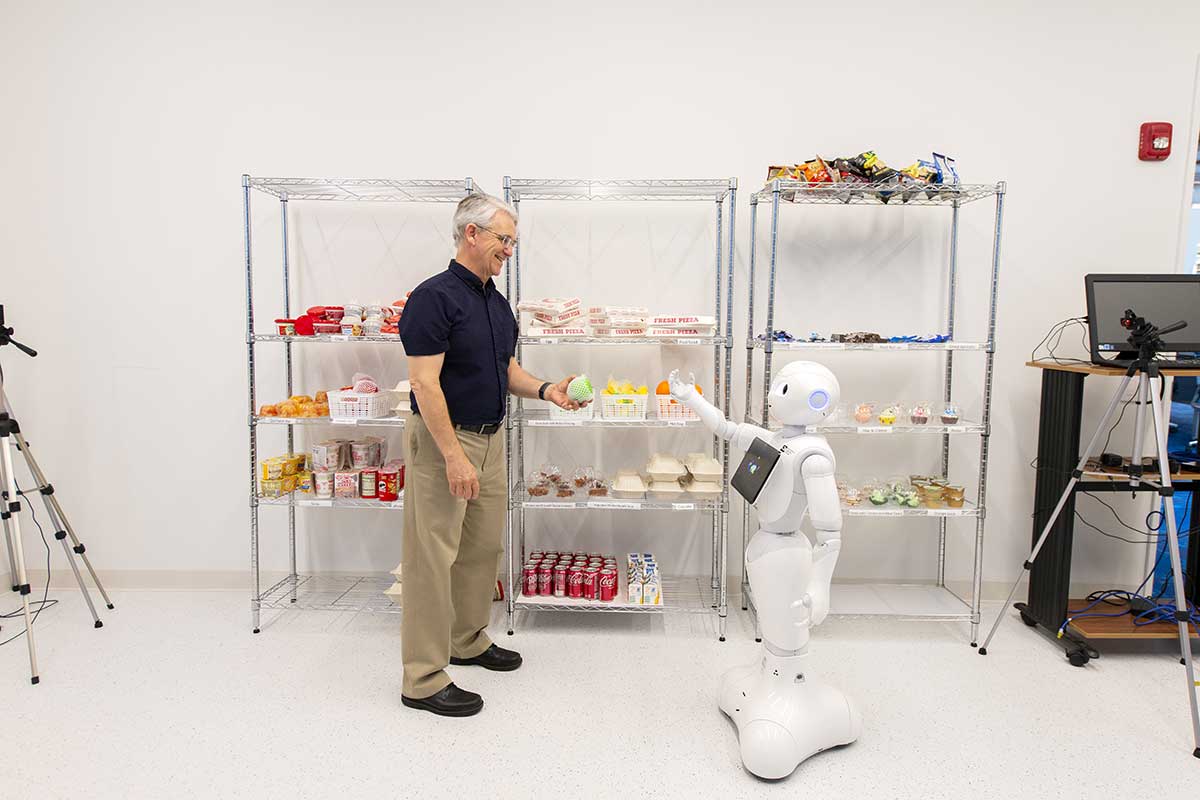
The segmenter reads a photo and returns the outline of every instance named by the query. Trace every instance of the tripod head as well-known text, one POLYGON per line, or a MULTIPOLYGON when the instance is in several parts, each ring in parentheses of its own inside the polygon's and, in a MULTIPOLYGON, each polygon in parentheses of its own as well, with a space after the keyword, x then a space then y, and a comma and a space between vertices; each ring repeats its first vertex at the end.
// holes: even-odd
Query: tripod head
POLYGON ((11 344, 31 357, 35 357, 39 354, 35 350, 19 342, 12 338, 13 328, 5 326, 4 309, 3 305, 0 305, 0 346, 11 344))
POLYGON ((1126 309, 1120 323, 1123 328, 1130 331, 1128 341, 1137 353, 1136 366, 1144 370, 1157 354, 1167 348, 1161 337, 1184 328, 1189 324, 1185 321, 1179 321, 1160 328, 1138 315, 1131 309, 1126 309))

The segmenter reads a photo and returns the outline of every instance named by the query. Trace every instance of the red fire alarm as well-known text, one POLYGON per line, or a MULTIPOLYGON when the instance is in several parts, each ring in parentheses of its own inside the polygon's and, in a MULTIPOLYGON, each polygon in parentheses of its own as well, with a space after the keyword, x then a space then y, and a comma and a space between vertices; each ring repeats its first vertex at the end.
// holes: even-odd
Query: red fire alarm
POLYGON ((1165 160, 1171 153, 1172 124, 1167 122, 1146 122, 1141 125, 1140 132, 1138 158, 1143 161, 1152 161, 1165 160))

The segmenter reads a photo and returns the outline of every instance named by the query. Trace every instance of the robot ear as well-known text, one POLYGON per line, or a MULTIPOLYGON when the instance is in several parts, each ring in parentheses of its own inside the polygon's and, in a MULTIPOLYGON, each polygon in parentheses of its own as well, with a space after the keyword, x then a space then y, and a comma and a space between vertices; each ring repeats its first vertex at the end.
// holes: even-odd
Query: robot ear
POLYGON ((827 392, 823 390, 816 390, 811 393, 809 397, 809 404, 811 409, 819 411, 825 409, 829 402, 829 396, 827 392))

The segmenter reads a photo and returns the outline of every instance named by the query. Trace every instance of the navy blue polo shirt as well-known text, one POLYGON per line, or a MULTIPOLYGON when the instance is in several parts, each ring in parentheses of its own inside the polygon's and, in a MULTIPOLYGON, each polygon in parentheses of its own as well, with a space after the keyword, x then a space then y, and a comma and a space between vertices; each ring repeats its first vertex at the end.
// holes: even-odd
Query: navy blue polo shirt
MULTIPOLYGON (((508 366, 515 352, 518 329, 509 304, 490 278, 484 283, 471 271, 452 258, 447 270, 420 283, 408 299, 398 328, 406 354, 416 356, 445 355, 440 382, 453 423, 475 425, 498 423, 504 418, 508 391, 508 366)), ((411 396, 412 412, 419 413, 417 398, 411 396)))

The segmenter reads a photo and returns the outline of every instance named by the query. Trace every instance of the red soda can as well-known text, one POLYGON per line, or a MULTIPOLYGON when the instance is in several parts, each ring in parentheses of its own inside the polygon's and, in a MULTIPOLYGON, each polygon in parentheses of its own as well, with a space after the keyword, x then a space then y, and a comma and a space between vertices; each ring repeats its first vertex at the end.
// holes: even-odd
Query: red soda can
POLYGON ((616 595, 617 587, 617 573, 615 569, 609 568, 603 568, 599 574, 599 600, 606 602, 612 601, 616 595))
POLYGON ((553 570, 553 594, 557 597, 565 597, 567 590, 567 567, 561 564, 555 566, 553 570))
POLYGON ((545 596, 553 594, 553 570, 552 566, 543 561, 537 570, 537 578, 538 582, 537 589, 537 594, 545 596))
POLYGON ((589 567, 584 571, 583 584, 583 599, 593 600, 597 599, 599 590, 600 567, 589 567))
POLYGON ((527 565, 523 567, 522 576, 522 593, 527 596, 534 596, 538 594, 538 570, 536 566, 531 565, 527 565))
POLYGON ((603 559, 604 554, 599 552, 589 552, 586 554, 589 559, 603 559))
POLYGON ((572 598, 583 598, 584 567, 575 565, 568 570, 567 576, 568 586, 568 596, 572 598))
POLYGON ((541 551, 533 551, 530 555, 528 560, 534 562, 540 562, 544 557, 544 553, 541 551))

